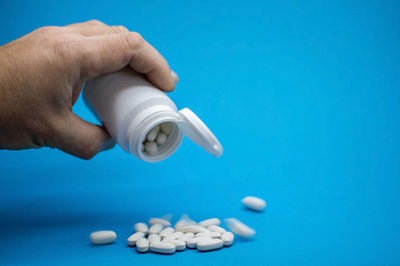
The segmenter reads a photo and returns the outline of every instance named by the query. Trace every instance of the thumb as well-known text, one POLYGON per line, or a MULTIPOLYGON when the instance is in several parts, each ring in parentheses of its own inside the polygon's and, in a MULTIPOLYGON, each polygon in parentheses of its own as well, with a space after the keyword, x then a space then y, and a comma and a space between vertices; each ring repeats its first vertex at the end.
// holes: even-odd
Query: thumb
POLYGON ((82 119, 70 111, 58 124, 55 134, 53 137, 55 146, 64 152, 83 159, 90 159, 100 151, 112 148, 115 144, 105 129, 101 126, 90 123, 82 119))

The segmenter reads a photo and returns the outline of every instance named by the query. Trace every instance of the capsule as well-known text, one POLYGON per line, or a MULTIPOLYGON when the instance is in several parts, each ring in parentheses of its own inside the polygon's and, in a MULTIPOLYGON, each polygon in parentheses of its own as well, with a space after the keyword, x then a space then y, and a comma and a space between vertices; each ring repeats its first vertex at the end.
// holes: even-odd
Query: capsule
POLYGON ((224 220, 226 221, 225 222, 228 226, 231 231, 241 237, 246 238, 250 238, 256 234, 255 230, 246 225, 237 219, 235 218, 228 218, 224 220))
POLYGON ((161 239, 161 237, 157 234, 150 234, 148 237, 148 241, 151 243, 160 241, 161 239))
POLYGON ((146 138, 149 142, 153 142, 156 138, 158 135, 160 130, 160 126, 158 124, 157 126, 150 130, 147 135, 146 138))
POLYGON ((164 227, 162 224, 154 224, 149 228, 148 233, 151 234, 157 234, 161 232, 164 227))
POLYGON ((186 242, 182 240, 178 239, 166 239, 168 240, 163 240, 163 242, 166 242, 174 244, 175 246, 176 251, 181 251, 185 249, 186 247, 186 242))
POLYGON ((171 224, 168 220, 161 218, 150 218, 149 220, 149 224, 152 225, 156 224, 160 224, 167 227, 171 226, 171 224))
POLYGON ((197 244, 197 249, 201 251, 206 251, 215 250, 220 248, 223 247, 223 241, 220 239, 213 238, 209 239, 203 239, 198 241, 197 244))
POLYGON ((93 232, 91 233, 89 238, 92 244, 95 245, 110 244, 114 242, 116 240, 117 236, 115 232, 113 231, 105 230, 101 230, 103 231, 99 231, 93 232))
POLYGON ((163 133, 161 133, 157 136, 156 141, 156 143, 160 145, 164 144, 165 143, 167 139, 167 135, 163 133))
POLYGON ((199 221, 199 225, 204 226, 202 227, 207 227, 213 225, 220 225, 221 223, 219 219, 217 218, 212 218, 210 219, 204 220, 200 222, 199 221))
POLYGON ((221 234, 222 234, 227 231, 223 228, 219 226, 215 225, 211 225, 206 228, 211 232, 217 232, 221 234))
POLYGON ((159 234, 159 236, 163 238, 175 232, 175 229, 171 227, 167 227, 163 229, 159 234))
POLYGON ((145 151, 149 154, 154 154, 158 152, 158 147, 156 143, 154 142, 152 142, 148 141, 144 143, 144 147, 145 151))
POLYGON ((223 240, 223 244, 224 246, 228 246, 232 245, 232 244, 234 240, 234 236, 232 232, 224 232, 221 237, 222 242, 223 240))
POLYGON ((134 225, 134 229, 136 232, 140 232, 147 233, 148 229, 148 228, 147 224, 143 223, 137 223, 134 225))
POLYGON ((138 252, 143 253, 147 252, 149 249, 149 242, 146 238, 142 238, 136 241, 136 248, 138 252))
POLYGON ((164 242, 156 241, 157 242, 152 242, 150 245, 150 249, 152 252, 164 254, 172 254, 174 253, 176 249, 174 244, 168 242, 164 242))
POLYGON ((255 211, 262 211, 266 206, 266 201, 260 198, 252 196, 248 196, 242 199, 242 203, 248 208, 255 211))
POLYGON ((133 234, 127 239, 127 241, 129 246, 133 246, 133 248, 136 244, 137 240, 138 240, 144 237, 145 235, 145 233, 143 232, 137 232, 133 234))

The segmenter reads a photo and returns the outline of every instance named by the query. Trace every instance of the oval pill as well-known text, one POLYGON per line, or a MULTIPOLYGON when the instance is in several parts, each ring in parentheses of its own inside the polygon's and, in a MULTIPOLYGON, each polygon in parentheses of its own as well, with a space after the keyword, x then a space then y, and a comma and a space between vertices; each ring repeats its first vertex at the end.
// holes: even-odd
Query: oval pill
POLYGON ((249 238, 255 235, 255 230, 246 225, 237 219, 235 218, 226 218, 225 221, 231 231, 241 237, 245 238, 249 238))
POLYGON ((149 228, 148 233, 151 234, 157 234, 161 232, 164 227, 162 224, 154 224, 149 228))
POLYGON ((145 141, 144 147, 146 152, 150 154, 153 154, 158 152, 158 147, 156 143, 154 142, 147 141, 146 143, 145 141))
POLYGON ((211 225, 206 228, 211 232, 217 232, 221 234, 222 234, 227 231, 223 228, 217 225, 211 225))
POLYGON ((181 240, 187 241, 189 239, 194 238, 194 234, 190 232, 189 233, 185 233, 181 238, 183 239, 181 240))
POLYGON ((148 251, 149 249, 149 242, 146 238, 142 238, 136 241, 136 248, 138 252, 143 253, 148 251))
POLYGON ((266 206, 266 201, 260 198, 252 196, 248 196, 242 199, 242 203, 248 208, 255 211, 262 211, 266 206))
POLYGON ((160 218, 150 218, 149 220, 149 224, 152 225, 156 224, 160 224, 167 227, 171 226, 171 223, 167 220, 160 218))
POLYGON ((137 241, 138 240, 144 237, 145 235, 145 233, 143 232, 137 232, 133 234, 127 239, 127 241, 129 246, 135 246, 137 241))
POLYGON ((196 225, 184 225, 176 228, 176 231, 186 233, 190 232, 193 233, 197 233, 210 231, 202 226, 196 225))
POLYGON ((115 232, 113 231, 107 230, 103 230, 101 231, 96 231, 91 233, 89 238, 92 244, 97 245, 114 243, 113 242, 116 240, 117 236, 115 232))
POLYGON ((167 237, 166 236, 171 234, 175 232, 175 229, 171 227, 167 227, 163 229, 159 234, 159 236, 163 238, 163 237, 167 237))
POLYGON ((222 242, 223 240, 223 244, 224 246, 228 246, 232 245, 232 244, 234 240, 234 236, 232 232, 224 232, 221 237, 222 242))
POLYGON ((147 135, 146 138, 148 141, 153 142, 156 138, 160 130, 160 126, 158 124, 157 126, 150 130, 147 135))
POLYGON ((150 234, 148 237, 148 241, 151 243, 160 241, 161 239, 161 237, 157 234, 150 234))
POLYGON ((137 223, 134 225, 134 229, 136 232, 140 232, 147 233, 148 229, 148 228, 147 224, 143 223, 137 223))
POLYGON ((209 239, 203 239, 198 241, 197 244, 197 249, 201 251, 206 251, 219 249, 219 248, 223 247, 223 241, 220 239, 213 238, 209 239))
POLYGON ((202 227, 207 227, 213 225, 220 225, 221 223, 219 219, 217 218, 212 218, 210 219, 204 220, 200 222, 199 221, 199 225, 204 226, 202 227))
POLYGON ((211 238, 219 238, 221 237, 221 233, 215 232, 200 232, 202 233, 197 233, 196 236, 197 237, 207 236, 211 238))
POLYGON ((172 233, 164 237, 165 240, 173 239, 177 239, 183 236, 184 234, 181 232, 175 232, 173 233, 172 233))
POLYGON ((171 240, 167 240, 163 241, 166 242, 174 244, 175 246, 176 251, 181 251, 185 249, 186 247, 186 242, 182 240, 178 239, 169 239, 171 240))
POLYGON ((150 245, 150 249, 152 252, 166 254, 172 254, 174 253, 176 249, 175 250, 175 245, 171 243, 167 242, 163 242, 157 241, 159 242, 152 242, 150 245))
POLYGON ((168 123, 162 123, 160 126, 162 131, 167 135, 169 135, 171 133, 172 129, 171 125, 168 123))
POLYGON ((164 144, 165 143, 167 139, 167 135, 163 133, 161 133, 157 136, 156 141, 156 143, 160 145, 164 144))

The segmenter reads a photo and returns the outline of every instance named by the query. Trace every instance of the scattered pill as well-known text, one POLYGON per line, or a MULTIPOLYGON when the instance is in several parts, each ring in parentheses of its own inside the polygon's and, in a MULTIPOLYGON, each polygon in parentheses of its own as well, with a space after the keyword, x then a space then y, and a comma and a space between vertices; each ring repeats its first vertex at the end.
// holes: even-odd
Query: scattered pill
POLYGON ((234 236, 232 232, 224 232, 221 237, 221 239, 223 242, 224 246, 228 246, 232 245, 234 238, 234 236))
POLYGON ((116 240, 117 236, 115 232, 113 231, 105 230, 101 230, 103 231, 99 231, 93 232, 91 233, 89 238, 90 238, 91 243, 95 245, 108 244, 112 243, 116 240))
POLYGON ((167 242, 165 242, 155 241, 150 244, 150 249, 152 252, 164 254, 173 254, 175 251, 175 245, 171 243, 167 242))
POLYGON ((164 226, 168 226, 167 227, 171 226, 171 223, 167 220, 160 218, 150 218, 149 220, 149 224, 152 225, 156 224, 160 224, 164 226))
POLYGON ((133 234, 127 239, 127 241, 129 246, 133 246, 133 248, 136 244, 137 240, 138 240, 144 237, 145 235, 145 233, 143 232, 137 232, 133 234))
POLYGON ((242 199, 242 203, 248 208, 255 211, 262 211, 266 206, 266 201, 260 198, 252 196, 248 196, 242 199))
POLYGON ((182 240, 187 241, 189 239, 194 238, 194 234, 190 232, 187 233, 185 233, 182 237, 181 236, 182 240))
POLYGON ((167 237, 166 236, 171 234, 175 232, 175 229, 171 227, 167 227, 163 229, 159 234, 159 236, 163 238, 163 237, 167 237))
POLYGON ((181 232, 175 232, 173 233, 172 233, 164 237, 166 238, 163 239, 167 240, 172 239, 177 239, 183 236, 184 234, 181 232))
POLYGON ((206 228, 211 232, 217 232, 221 234, 227 231, 223 228, 217 225, 211 225, 206 228))
POLYGON ((221 223, 219 219, 217 218, 213 218, 209 219, 199 222, 199 225, 206 227, 212 225, 220 225, 221 223))
POLYGON ((157 234, 151 234, 148 236, 148 240, 150 243, 155 242, 161 241, 161 237, 157 234))
POLYGON ((162 123, 160 127, 161 127, 162 132, 163 132, 167 135, 169 135, 171 133, 172 129, 171 125, 168 123, 162 123))
POLYGON ((198 237, 207 236, 211 238, 219 238, 221 237, 221 233, 215 232, 202 232, 198 233, 194 236, 198 237))
POLYGON ((157 136, 156 141, 156 143, 160 145, 164 144, 165 143, 167 139, 167 135, 163 133, 161 133, 157 136))
POLYGON ((229 218, 225 219, 225 222, 231 231, 241 237, 246 238, 250 238, 256 234, 255 230, 246 225, 237 219, 235 218, 229 218))
POLYGON ((146 138, 149 142, 153 142, 156 138, 160 130, 160 126, 158 124, 157 126, 150 130, 147 134, 146 138))
POLYGON ((157 153, 158 149, 158 147, 156 143, 155 142, 151 142, 147 141, 149 142, 145 142, 144 147, 146 152, 150 154, 154 154, 157 153))
POLYGON ((197 249, 201 251, 206 251, 215 250, 220 248, 223 247, 223 241, 220 239, 213 238, 209 239, 203 239, 198 241, 197 244, 197 249))
POLYGON ((134 225, 134 229, 136 232, 140 232, 147 233, 148 229, 148 228, 147 224, 143 223, 137 223, 134 225))
POLYGON ((149 242, 146 238, 142 238, 136 241, 136 248, 138 252, 143 253, 148 251, 149 249, 149 242))
POLYGON ((205 232, 210 231, 202 226, 196 225, 184 225, 176 228, 176 232, 177 231, 185 233, 191 232, 194 233, 205 232))
POLYGON ((154 224, 149 228, 148 233, 151 234, 157 234, 161 232, 161 230, 165 227, 161 224, 154 224))

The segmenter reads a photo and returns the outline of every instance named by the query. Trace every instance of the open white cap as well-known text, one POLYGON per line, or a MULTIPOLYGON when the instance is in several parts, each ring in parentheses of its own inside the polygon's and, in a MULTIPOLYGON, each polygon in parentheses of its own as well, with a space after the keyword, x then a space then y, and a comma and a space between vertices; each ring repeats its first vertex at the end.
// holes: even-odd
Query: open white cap
POLYGON ((199 117, 193 113, 190 109, 184 108, 178 112, 180 113, 182 120, 178 124, 179 128, 183 133, 186 136, 191 140, 202 147, 208 152, 216 157, 220 157, 223 152, 223 147, 214 135, 205 124, 201 121, 199 117))

